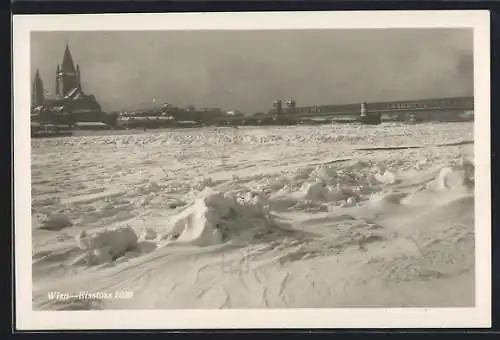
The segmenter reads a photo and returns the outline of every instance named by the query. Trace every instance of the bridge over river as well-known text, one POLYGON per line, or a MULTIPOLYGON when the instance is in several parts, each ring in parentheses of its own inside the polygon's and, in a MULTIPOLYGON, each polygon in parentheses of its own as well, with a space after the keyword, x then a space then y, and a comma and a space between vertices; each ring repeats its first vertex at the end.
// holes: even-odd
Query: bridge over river
MULTIPOLYGON (((465 112, 474 110, 474 97, 451 97, 445 98, 425 99, 409 101, 373 102, 365 103, 366 109, 368 113, 385 115, 386 116, 403 117, 410 114, 423 118, 433 118, 437 119, 444 115, 448 116, 465 112)), ((298 117, 355 117, 360 115, 360 104, 350 104, 346 105, 331 105, 303 107, 297 107, 294 111, 288 113, 298 117)))
MULTIPOLYGON (((444 98, 424 99, 409 101, 373 102, 364 103, 367 115, 380 115, 383 121, 403 121, 408 120, 409 116, 422 121, 460 121, 473 119, 474 103, 474 97, 450 97, 444 98)), ((241 125, 264 123, 273 121, 277 124, 282 123, 287 123, 311 121, 316 121, 349 122, 357 120, 361 113, 361 102, 356 104, 336 105, 321 105, 298 107, 290 107, 284 108, 279 114, 276 110, 267 115, 226 117, 218 117, 211 120, 211 123, 222 124, 241 125)))
POLYGON ((211 116, 204 113, 191 112, 187 114, 180 114, 177 118, 158 116, 146 116, 126 118, 120 121, 120 126, 127 128, 143 128, 212 126, 265 125, 321 124, 326 122, 347 123, 358 120, 363 112, 368 116, 376 117, 375 124, 384 121, 441 121, 472 121, 474 110, 474 97, 449 97, 446 98, 422 99, 409 101, 372 102, 337 105, 319 105, 296 107, 293 101, 287 101, 287 107, 281 108, 281 101, 276 101, 274 107, 267 114, 245 115, 233 115, 211 116), (180 121, 182 117, 187 121, 180 121))

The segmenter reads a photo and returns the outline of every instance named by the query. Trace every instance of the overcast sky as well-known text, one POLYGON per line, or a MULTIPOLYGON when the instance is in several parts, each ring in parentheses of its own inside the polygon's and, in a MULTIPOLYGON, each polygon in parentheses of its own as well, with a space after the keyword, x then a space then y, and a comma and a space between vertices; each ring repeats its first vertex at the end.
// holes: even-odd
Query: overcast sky
POLYGON ((198 31, 72 32, 37 32, 32 34, 31 51, 32 75, 38 67, 47 92, 54 93, 56 65, 62 61, 65 44, 69 44, 75 62, 80 65, 84 93, 94 94, 105 111, 149 107, 155 97, 158 103, 167 102, 181 106, 190 105, 239 109, 246 112, 267 111, 274 100, 294 98, 299 105, 355 103, 361 101, 405 100, 432 97, 473 95, 473 35, 470 29, 423 29, 415 30, 380 30, 265 31, 198 31))

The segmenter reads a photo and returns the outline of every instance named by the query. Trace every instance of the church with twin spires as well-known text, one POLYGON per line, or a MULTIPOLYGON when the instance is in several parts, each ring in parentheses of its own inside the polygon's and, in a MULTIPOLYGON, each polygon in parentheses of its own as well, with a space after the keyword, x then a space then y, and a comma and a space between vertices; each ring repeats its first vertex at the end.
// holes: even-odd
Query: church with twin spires
POLYGON ((69 113, 72 114, 76 121, 102 121, 104 115, 99 104, 94 96, 85 94, 82 89, 79 64, 75 65, 68 44, 66 46, 63 57, 62 63, 57 65, 55 80, 55 94, 49 98, 46 95, 43 83, 38 68, 36 71, 32 85, 31 105, 32 109, 42 107, 52 111, 69 113))

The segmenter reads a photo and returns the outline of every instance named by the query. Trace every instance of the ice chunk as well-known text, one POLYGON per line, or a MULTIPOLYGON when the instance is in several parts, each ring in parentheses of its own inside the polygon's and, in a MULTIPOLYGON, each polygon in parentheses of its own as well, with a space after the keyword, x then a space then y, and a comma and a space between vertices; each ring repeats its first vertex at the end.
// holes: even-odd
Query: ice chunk
POLYGON ((302 191, 304 195, 304 199, 314 201, 322 201, 326 200, 328 195, 329 191, 324 182, 320 181, 318 181, 314 183, 307 183, 302 187, 302 191))
POLYGON ((396 182, 396 175, 393 173, 389 171, 385 171, 382 175, 377 173, 376 175, 375 173, 375 177, 378 182, 385 184, 392 184, 396 182))
POLYGON ((60 214, 50 214, 45 216, 42 220, 42 225, 39 227, 42 229, 52 230, 56 230, 58 231, 65 228, 70 227, 72 226, 72 222, 70 220, 66 215, 60 214))
POLYGON ((141 240, 151 240, 156 239, 157 235, 156 231, 153 230, 149 228, 145 227, 142 231, 142 233, 140 237, 141 240))
POLYGON ((463 188, 466 183, 466 172, 463 170, 456 170, 450 167, 444 167, 440 172, 436 180, 437 188, 440 190, 452 189, 456 189, 463 188))
POLYGON ((193 205, 189 206, 171 219, 169 224, 171 228, 167 235, 163 235, 162 239, 170 241, 186 243, 202 246, 217 244, 224 242, 236 236, 243 237, 252 237, 252 229, 271 226, 272 220, 264 203, 262 198, 258 195, 249 194, 238 201, 234 195, 225 193, 207 188, 200 195, 193 205))
POLYGON ((137 248, 138 237, 135 232, 130 226, 105 229, 101 229, 91 232, 81 231, 76 237, 76 242, 79 248, 86 251, 87 263, 92 264, 98 264, 108 262, 117 258, 132 250, 137 248))

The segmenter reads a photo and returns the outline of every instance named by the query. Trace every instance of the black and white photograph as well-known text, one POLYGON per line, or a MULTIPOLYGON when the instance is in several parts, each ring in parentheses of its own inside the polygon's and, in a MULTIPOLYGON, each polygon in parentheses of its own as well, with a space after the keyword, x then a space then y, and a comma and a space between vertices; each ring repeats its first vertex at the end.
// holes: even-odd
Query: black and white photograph
POLYGON ((136 328, 285 327, 349 327, 431 326, 488 326, 490 297, 489 42, 488 13, 483 11, 426 13, 422 12, 319 13, 252 13, 200 14, 19 16, 14 18, 15 215, 17 322, 42 328, 132 327, 136 328))

